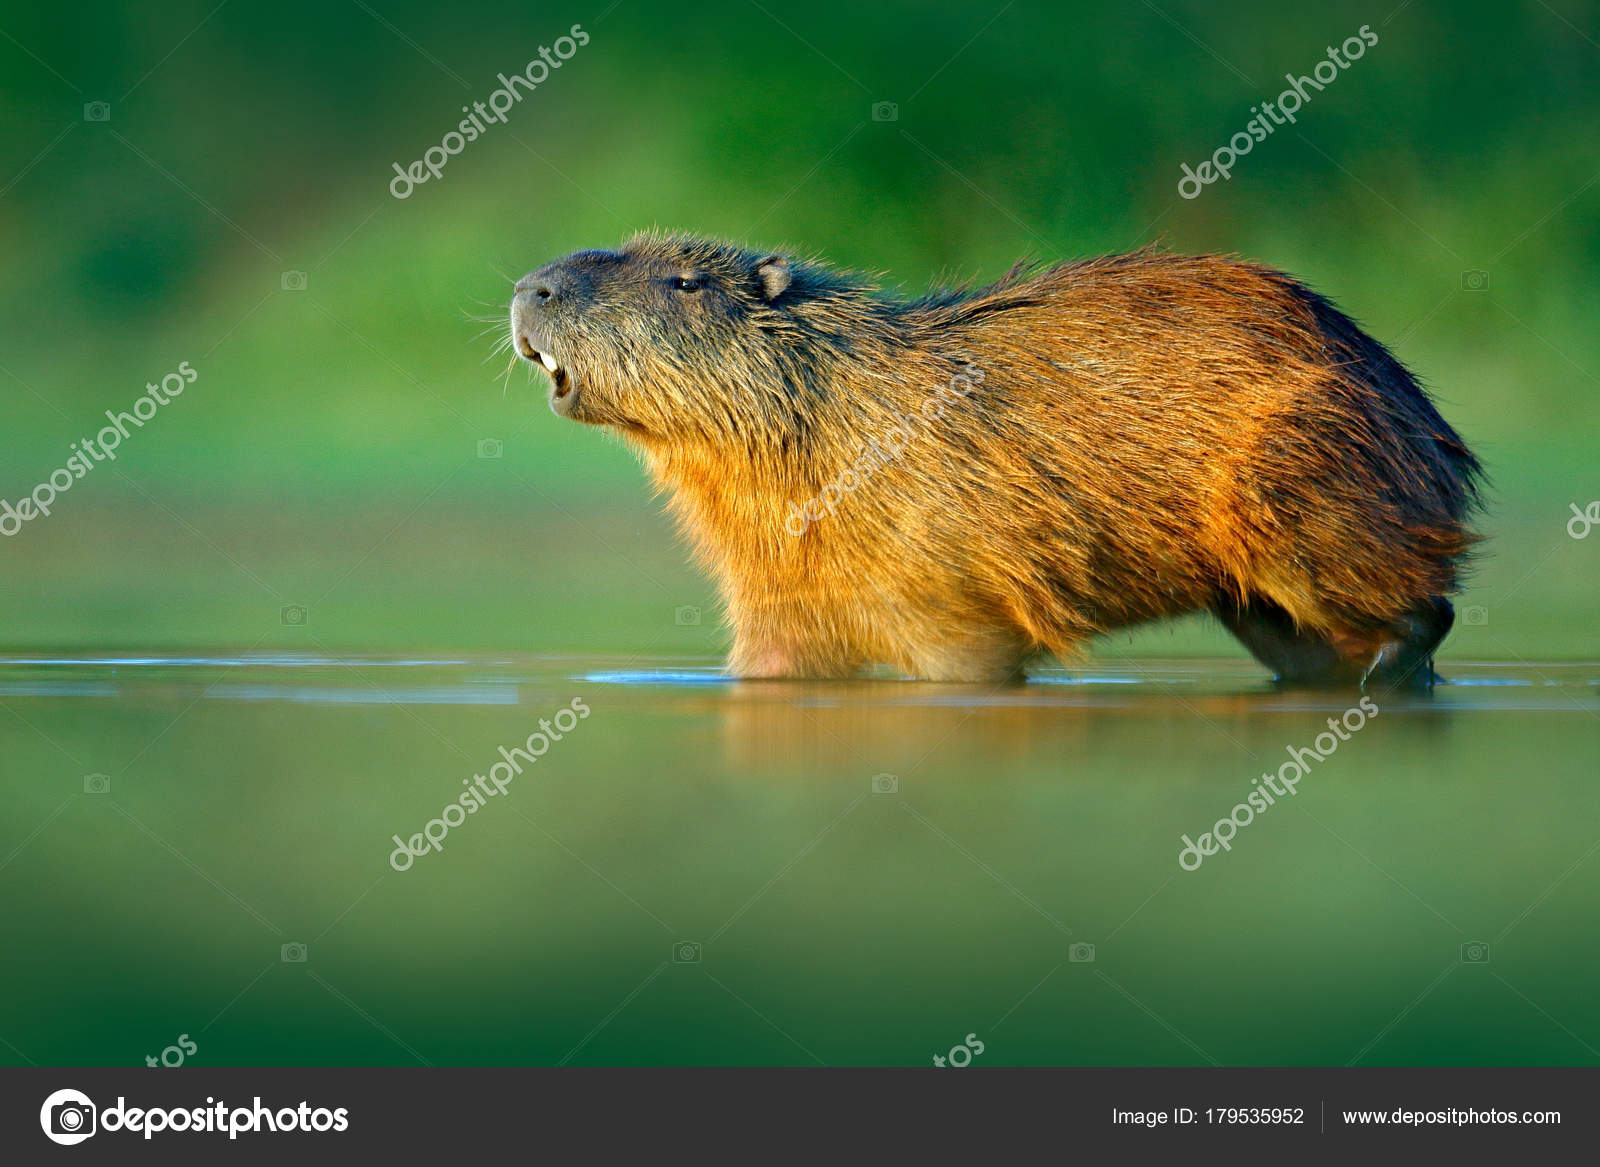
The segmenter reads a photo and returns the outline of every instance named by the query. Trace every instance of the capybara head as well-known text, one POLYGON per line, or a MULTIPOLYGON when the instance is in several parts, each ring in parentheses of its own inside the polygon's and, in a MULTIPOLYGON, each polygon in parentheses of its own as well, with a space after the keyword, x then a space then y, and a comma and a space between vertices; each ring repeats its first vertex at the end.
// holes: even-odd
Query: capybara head
POLYGON ((815 365, 833 342, 861 345, 861 310, 874 302, 865 282, 822 267, 700 238, 646 234, 633 237, 618 250, 582 250, 533 271, 517 282, 510 312, 513 345, 522 357, 545 368, 552 380, 550 407, 559 415, 587 423, 612 426, 637 438, 755 442, 784 433, 803 413, 803 399, 817 380, 815 365), (852 317, 847 336, 843 315, 852 317))

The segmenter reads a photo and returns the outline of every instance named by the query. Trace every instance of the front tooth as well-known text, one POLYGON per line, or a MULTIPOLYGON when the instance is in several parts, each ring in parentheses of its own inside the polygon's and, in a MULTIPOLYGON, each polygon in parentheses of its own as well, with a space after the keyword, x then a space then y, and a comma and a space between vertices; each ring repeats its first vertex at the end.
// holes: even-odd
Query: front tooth
POLYGON ((548 353, 540 353, 541 359, 544 366, 549 372, 553 373, 558 370, 558 365, 554 358, 548 353))

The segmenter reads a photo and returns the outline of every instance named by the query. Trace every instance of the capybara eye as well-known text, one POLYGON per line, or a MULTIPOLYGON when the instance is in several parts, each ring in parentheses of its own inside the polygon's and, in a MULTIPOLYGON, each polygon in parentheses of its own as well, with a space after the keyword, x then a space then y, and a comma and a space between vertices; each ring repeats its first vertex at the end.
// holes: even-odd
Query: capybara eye
POLYGON ((678 277, 673 279, 672 285, 676 290, 688 292, 699 290, 703 285, 702 280, 692 277, 678 277))

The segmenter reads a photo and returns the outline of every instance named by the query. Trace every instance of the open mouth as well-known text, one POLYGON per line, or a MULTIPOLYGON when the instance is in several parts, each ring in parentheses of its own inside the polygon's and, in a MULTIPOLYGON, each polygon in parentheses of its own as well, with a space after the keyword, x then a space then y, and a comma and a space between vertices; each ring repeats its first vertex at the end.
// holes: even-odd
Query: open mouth
POLYGON ((567 371, 550 352, 537 349, 527 335, 521 335, 518 339, 518 348, 521 355, 530 361, 542 365, 553 380, 555 400, 565 398, 570 391, 571 385, 567 371))

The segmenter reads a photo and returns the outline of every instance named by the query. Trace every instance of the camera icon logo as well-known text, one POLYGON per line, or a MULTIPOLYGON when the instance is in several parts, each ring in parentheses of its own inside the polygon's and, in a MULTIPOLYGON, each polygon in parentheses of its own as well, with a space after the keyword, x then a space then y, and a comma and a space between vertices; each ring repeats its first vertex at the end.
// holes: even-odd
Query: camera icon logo
POLYGON ((301 292, 307 289, 308 277, 306 272, 298 270, 289 270, 282 273, 280 282, 281 290, 288 292, 301 292))
POLYGON ((95 1134, 97 1127, 97 1107, 87 1096, 77 1090, 61 1089, 50 1094, 41 1106, 40 1119, 42 1130, 52 1142, 62 1145, 76 1145, 95 1134))
POLYGON ((680 941, 674 945, 672 955, 673 963, 700 963, 702 955, 702 945, 698 942, 680 941))
POLYGON ((879 101, 871 105, 871 117, 874 122, 887 123, 899 121, 899 107, 897 103, 885 101, 879 101))
POLYGON ((1490 289, 1490 273, 1483 270, 1467 270, 1462 273, 1461 280, 1461 286, 1464 291, 1482 291, 1490 289))
POLYGON ((882 773, 872 777, 870 784, 871 793, 875 795, 886 795, 898 793, 899 783, 897 775, 882 773))
POLYGON ((1462 964, 1487 964, 1490 959, 1490 945, 1485 942, 1468 942, 1461 945, 1460 956, 1462 964))
POLYGON ((1078 942, 1069 946, 1068 955, 1069 962, 1076 963, 1093 963, 1096 958, 1096 948, 1094 944, 1085 942, 1078 942))
POLYGON ((685 605, 675 608, 674 619, 676 625, 681 627, 694 626, 699 626, 702 621, 701 609, 696 606, 685 605))
POLYGON ((280 616, 281 622, 284 626, 298 627, 306 625, 308 618, 308 609, 301 605, 286 605, 281 610, 280 616))
POLYGON ((85 104, 83 108, 83 119, 87 122, 106 122, 110 120, 111 114, 111 107, 109 103, 102 101, 92 101, 85 104))
POLYGON ((109 794, 111 781, 110 776, 103 773, 95 773, 84 776, 84 794, 109 794))
POLYGON ((1463 624, 1467 626, 1486 626, 1489 622, 1489 615, 1487 609, 1481 606, 1470 606, 1463 609, 1462 616, 1463 624))
POLYGON ((291 942, 282 945, 280 951, 282 963, 306 963, 308 956, 308 946, 301 942, 291 942))
POLYGON ((504 444, 500 439, 489 438, 479 440, 476 447, 477 451, 477 457, 481 460, 495 460, 503 458, 504 444))

